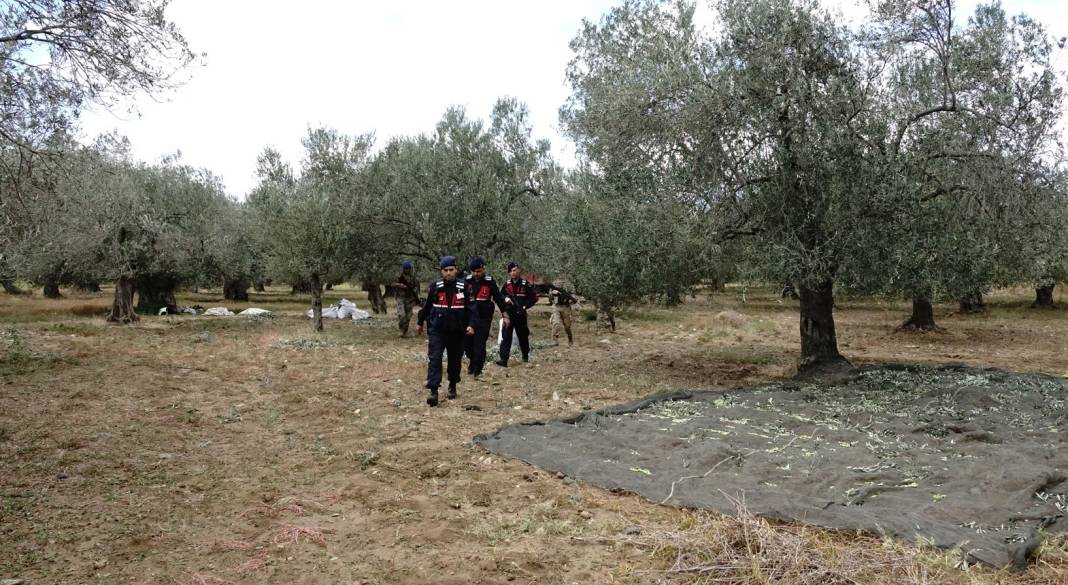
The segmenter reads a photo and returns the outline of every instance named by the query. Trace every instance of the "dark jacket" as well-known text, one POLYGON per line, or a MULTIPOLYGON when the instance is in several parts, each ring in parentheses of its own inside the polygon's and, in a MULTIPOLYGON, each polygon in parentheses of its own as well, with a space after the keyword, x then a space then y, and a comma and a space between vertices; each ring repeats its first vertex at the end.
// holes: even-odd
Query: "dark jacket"
POLYGON ((512 304, 508 311, 512 314, 523 313, 537 302, 538 298, 537 293, 529 282, 522 278, 514 280, 506 280, 501 292, 512 300, 512 304))
POLYGON ((475 303, 469 301, 464 284, 456 281, 450 282, 439 280, 430 284, 426 299, 418 314, 418 323, 421 327, 426 321, 429 334, 462 333, 478 315, 475 303))
POLYGON ((494 303, 498 306, 502 312, 507 312, 507 306, 504 297, 492 276, 486 275, 480 280, 476 281, 472 275, 468 275, 465 280, 468 297, 473 300, 477 307, 478 317, 483 320, 492 319, 494 312, 494 303))

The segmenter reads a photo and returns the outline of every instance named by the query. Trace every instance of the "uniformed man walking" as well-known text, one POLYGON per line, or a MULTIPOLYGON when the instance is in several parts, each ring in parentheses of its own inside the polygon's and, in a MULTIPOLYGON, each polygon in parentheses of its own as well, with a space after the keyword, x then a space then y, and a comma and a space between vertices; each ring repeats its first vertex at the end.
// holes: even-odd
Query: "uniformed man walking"
POLYGON ((470 273, 465 280, 466 284, 467 296, 477 307, 477 320, 472 323, 475 333, 466 340, 466 354, 469 360, 468 373, 475 376, 481 375, 486 359, 486 345, 494 315, 494 303, 500 308, 507 327, 509 320, 505 299, 493 277, 486 273, 483 258, 476 256, 470 260, 469 266, 470 273))
POLYGON ((419 284, 413 274, 413 268, 411 262, 405 260, 402 264, 402 270, 394 286, 398 321, 401 337, 407 337, 411 317, 414 309, 423 302, 418 296, 419 284))
POLYGON ((428 362, 426 388, 430 391, 426 403, 431 406, 438 406, 438 391, 442 378, 442 355, 447 352, 448 399, 456 398, 462 363, 465 337, 474 335, 474 330, 470 324, 478 318, 475 304, 469 301, 463 284, 456 279, 458 273, 455 256, 444 256, 440 263, 442 279, 430 284, 427 297, 418 315, 418 335, 423 333, 424 323, 428 323, 428 362))
POLYGON ((554 342, 558 344, 561 330, 565 331, 569 346, 573 345, 572 324, 572 305, 577 302, 576 298, 565 290, 551 285, 548 295, 549 303, 552 307, 550 322, 554 342))
POLYGON ((510 322, 503 328, 502 339, 499 350, 500 359, 494 363, 502 367, 507 367, 510 354, 513 331, 517 335, 523 362, 528 362, 530 350, 529 341, 529 330, 527 316, 527 310, 537 302, 537 295, 527 280, 521 277, 518 264, 514 262, 508 262, 509 279, 502 288, 507 306, 507 313, 510 322))

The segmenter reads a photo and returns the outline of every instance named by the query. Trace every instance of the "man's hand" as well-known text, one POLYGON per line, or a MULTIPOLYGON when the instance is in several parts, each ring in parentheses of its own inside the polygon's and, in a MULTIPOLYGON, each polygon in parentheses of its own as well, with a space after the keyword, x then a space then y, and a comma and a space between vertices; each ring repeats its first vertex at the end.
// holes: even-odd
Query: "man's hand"
POLYGON ((512 301, 510 297, 505 297, 505 303, 510 305, 511 303, 512 305, 512 301))
POLYGON ((505 328, 507 328, 511 327, 510 320, 509 318, 505 317, 503 319, 503 324, 505 328))
POLYGON ((424 326, 421 324, 420 323, 417 327, 417 335, 421 336, 422 335, 424 330, 424 326))
POLYGON ((469 326, 466 329, 466 335, 471 336, 473 336, 475 332, 474 331, 473 327, 469 326))

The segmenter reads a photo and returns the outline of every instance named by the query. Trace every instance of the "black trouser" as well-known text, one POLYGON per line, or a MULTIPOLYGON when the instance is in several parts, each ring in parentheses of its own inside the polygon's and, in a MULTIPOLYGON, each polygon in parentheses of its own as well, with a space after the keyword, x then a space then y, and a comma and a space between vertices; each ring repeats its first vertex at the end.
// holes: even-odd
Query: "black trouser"
POLYGON ((474 330, 474 336, 467 336, 466 343, 465 352, 469 361, 468 374, 476 375, 482 372, 486 359, 486 345, 489 335, 492 317, 484 319, 480 319, 470 323, 474 330))
POLYGON ((442 378, 442 363, 443 353, 448 352, 448 379, 450 384, 460 383, 460 379, 465 336, 465 332, 462 330, 457 332, 439 333, 431 333, 428 337, 428 363, 426 387, 435 391, 440 385, 442 378))
POLYGON ((509 318, 510 322, 509 326, 504 327, 499 352, 501 361, 506 364, 508 363, 512 341, 513 329, 518 337, 518 340, 524 361, 528 358, 530 349, 529 346, 529 331, 526 311, 517 311, 510 312, 509 318))

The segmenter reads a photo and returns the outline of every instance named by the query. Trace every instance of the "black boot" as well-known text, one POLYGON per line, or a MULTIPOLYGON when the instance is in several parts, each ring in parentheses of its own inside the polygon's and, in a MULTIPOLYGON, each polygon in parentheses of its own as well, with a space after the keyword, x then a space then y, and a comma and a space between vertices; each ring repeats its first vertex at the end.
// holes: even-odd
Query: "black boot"
POLYGON ((499 359, 500 360, 494 361, 495 365, 502 367, 507 367, 507 362, 499 359))
POLYGON ((457 395, 456 385, 454 383, 450 383, 448 390, 447 397, 449 400, 456 399, 457 395))
POLYGON ((528 355, 524 355, 522 358, 522 362, 524 363, 528 363, 529 361, 529 357, 528 355))
POLYGON ((432 407, 436 407, 439 401, 438 396, 438 388, 431 388, 430 393, 426 400, 427 404, 432 407))

